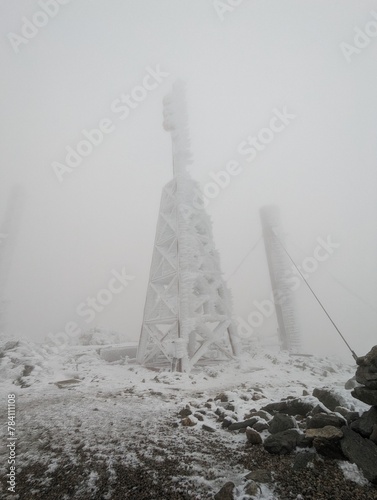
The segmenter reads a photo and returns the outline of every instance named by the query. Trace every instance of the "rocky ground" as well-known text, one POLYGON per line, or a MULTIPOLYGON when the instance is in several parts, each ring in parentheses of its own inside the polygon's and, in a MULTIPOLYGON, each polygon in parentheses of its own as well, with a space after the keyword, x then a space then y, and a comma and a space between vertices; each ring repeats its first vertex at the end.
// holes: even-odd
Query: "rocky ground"
MULTIPOLYGON (((276 418, 276 411, 267 406, 289 397, 286 404, 305 403, 309 412, 331 418, 334 411, 323 411, 323 404, 311 393, 319 386, 335 386, 339 401, 350 414, 358 415, 370 407, 356 401, 344 387, 344 382, 353 375, 355 367, 320 359, 291 358, 286 355, 273 356, 265 353, 238 364, 209 368, 190 375, 152 372, 133 365, 108 365, 94 356, 85 358, 77 368, 77 358, 65 357, 63 365, 67 378, 77 369, 73 384, 57 384, 49 379, 36 380, 29 387, 25 378, 23 386, 3 383, 1 395, 3 402, 10 391, 16 392, 17 456, 16 495, 8 495, 6 479, 7 467, 7 450, 0 450, 0 498, 26 500, 33 499, 60 500, 154 499, 252 499, 377 499, 377 489, 363 475, 359 468, 342 457, 332 458, 318 454, 312 441, 297 447, 297 434, 305 435, 308 419, 295 413, 293 433, 293 445, 288 454, 275 453, 277 443, 266 446, 274 431, 283 432, 279 426, 287 423, 276 418)), ((5 405, 1 405, 0 421, 6 420, 5 405)))

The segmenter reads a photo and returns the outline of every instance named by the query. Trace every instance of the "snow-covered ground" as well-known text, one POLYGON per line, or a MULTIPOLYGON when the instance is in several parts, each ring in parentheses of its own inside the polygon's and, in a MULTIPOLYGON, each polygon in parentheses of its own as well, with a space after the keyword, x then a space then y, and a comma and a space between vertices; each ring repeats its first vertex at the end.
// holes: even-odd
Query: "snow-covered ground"
MULTIPOLYGON (((215 411, 214 398, 223 392, 235 408, 230 413, 242 418, 252 410, 289 396, 302 397, 304 390, 311 395, 313 388, 327 386, 335 388, 344 398, 344 405, 353 410, 364 411, 369 407, 354 399, 344 387, 345 382, 354 375, 355 366, 332 358, 320 358, 267 353, 244 354, 239 361, 215 366, 199 368, 190 374, 152 371, 128 361, 109 363, 100 358, 95 349, 69 349, 60 351, 23 341, 7 351, 0 360, 0 375, 1 421, 5 423, 7 394, 16 393, 17 476, 16 482, 19 495, 8 498, 100 499, 127 498, 138 500, 145 498, 210 498, 228 481, 233 481, 237 487, 237 498, 252 498, 244 493, 244 477, 249 471, 242 463, 241 457, 250 453, 245 447, 245 434, 229 432, 222 428, 215 411), (196 425, 183 427, 177 413, 188 405, 193 410, 205 410, 196 425), (76 382, 61 389, 56 382, 76 378, 76 382), (203 424, 213 428, 215 432, 204 431, 203 424), (35 367, 28 375, 24 365, 35 367)), ((357 467, 339 462, 346 479, 362 486, 366 483, 357 467)), ((263 499, 277 498, 273 485, 263 484, 257 498, 263 499)), ((0 469, 2 478, 8 473, 7 450, 2 446, 0 454, 0 469)), ((6 484, 3 480, 0 496, 7 498, 6 484)), ((2 445, 7 440, 3 434, 2 445)))

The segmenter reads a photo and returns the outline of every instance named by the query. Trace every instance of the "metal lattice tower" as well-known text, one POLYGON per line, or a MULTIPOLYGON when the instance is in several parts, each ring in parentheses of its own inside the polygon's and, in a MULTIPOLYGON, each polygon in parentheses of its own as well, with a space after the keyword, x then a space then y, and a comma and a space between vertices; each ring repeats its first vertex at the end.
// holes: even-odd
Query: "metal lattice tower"
POLYGON ((289 286, 288 276, 291 272, 291 266, 281 242, 283 238, 279 211, 276 206, 265 206, 260 211, 265 246, 272 289, 274 292, 274 300, 278 326, 278 332, 281 349, 295 353, 300 352, 301 342, 295 319, 295 315, 292 291, 289 286))
POLYGON ((138 352, 138 361, 145 365, 156 365, 168 362, 173 370, 189 372, 195 364, 204 358, 224 357, 231 358, 238 353, 235 332, 231 318, 231 303, 230 294, 223 280, 220 268, 219 256, 214 246, 210 218, 196 200, 199 187, 189 174, 186 168, 191 162, 183 86, 177 82, 173 87, 172 93, 164 100, 164 128, 171 132, 173 149, 173 164, 174 178, 163 187, 145 306, 138 352))

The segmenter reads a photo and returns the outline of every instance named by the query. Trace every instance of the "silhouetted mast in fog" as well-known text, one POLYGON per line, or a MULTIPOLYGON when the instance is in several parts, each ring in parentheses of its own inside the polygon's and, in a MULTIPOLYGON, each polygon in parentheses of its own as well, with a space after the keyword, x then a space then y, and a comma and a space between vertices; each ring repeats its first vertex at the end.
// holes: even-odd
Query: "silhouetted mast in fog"
POLYGON ((301 344, 300 338, 296 324, 292 293, 287 278, 290 273, 290 266, 289 261, 279 240, 282 236, 280 216, 277 206, 266 206, 261 208, 260 212, 266 253, 274 299, 277 320, 278 324, 280 345, 283 350, 287 350, 291 352, 299 352, 301 344))

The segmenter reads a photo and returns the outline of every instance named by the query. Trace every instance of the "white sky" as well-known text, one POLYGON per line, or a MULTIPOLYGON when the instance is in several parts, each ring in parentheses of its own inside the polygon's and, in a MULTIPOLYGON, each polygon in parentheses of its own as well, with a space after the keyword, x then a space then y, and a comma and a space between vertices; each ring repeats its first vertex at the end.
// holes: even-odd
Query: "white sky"
MULTIPOLYGON (((177 77, 187 81, 187 96, 194 163, 190 172, 204 187, 211 179, 209 173, 224 169, 229 160, 238 160, 244 170, 208 205, 225 276, 231 275, 260 236, 259 207, 272 202, 280 206, 288 247, 298 264, 312 255, 319 237, 330 237, 341 246, 308 279, 359 356, 376 344, 377 250, 376 214, 377 210, 376 128, 377 94, 377 36, 347 60, 339 46, 343 42, 354 45, 355 29, 377 19, 377 1, 358 0, 244 0, 221 20, 211 0, 75 0, 64 6, 16 54, 7 35, 12 32, 21 35, 22 17, 32 18, 42 2, 0 0, 0 52, 3 67, 0 89, 2 99, 0 205, 0 224, 12 186, 20 182, 24 192, 23 209, 5 294, 11 301, 7 331, 36 340, 60 331, 71 320, 86 328, 97 325, 117 329, 137 341, 140 331, 161 190, 172 175, 170 136, 162 129, 162 100, 177 77), (59 184, 50 163, 64 162, 66 145, 74 147, 83 138, 81 130, 97 128, 101 119, 111 118, 115 130, 59 184), (297 117, 250 164, 237 151, 239 143, 268 125, 275 108, 285 108, 297 117), (88 325, 76 313, 77 305, 107 286, 113 271, 124 268, 136 278, 88 325), (123 120, 110 109, 113 101, 142 83, 148 66, 170 74, 123 120), (339 285, 332 276, 368 303, 370 307, 339 285)), ((254 308, 253 301, 269 298, 270 288, 263 247, 260 243, 229 281, 233 293, 235 314, 246 319, 254 308)), ((302 284, 296 295, 305 349, 311 352, 346 352, 335 331, 302 284)), ((273 333, 275 325, 271 319, 263 324, 263 334, 273 333)))

